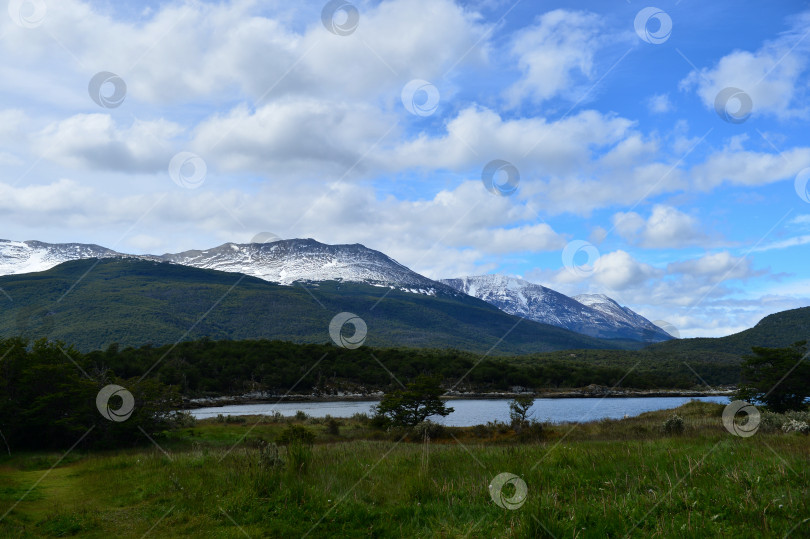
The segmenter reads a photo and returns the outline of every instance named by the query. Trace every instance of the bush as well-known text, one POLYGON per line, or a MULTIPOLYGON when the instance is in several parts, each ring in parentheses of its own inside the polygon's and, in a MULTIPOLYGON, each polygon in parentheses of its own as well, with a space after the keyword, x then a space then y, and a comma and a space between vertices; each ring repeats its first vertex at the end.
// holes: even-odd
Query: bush
POLYGON ((197 422, 196 418, 188 411, 180 411, 175 413, 175 422, 176 426, 183 428, 194 427, 197 422))
POLYGON ((535 420, 531 420, 523 424, 518 433, 518 439, 521 441, 538 441, 542 439, 544 434, 544 425, 540 422, 535 420))
POLYGON ((287 446, 287 462, 290 470, 299 473, 306 472, 311 460, 312 452, 312 447, 315 437, 314 433, 299 425, 291 425, 282 432, 277 439, 277 443, 287 446))
POLYGON ((684 419, 676 414, 674 414, 666 420, 663 424, 663 429, 666 434, 682 434, 684 430, 684 419))
POLYGON ((794 411, 783 413, 776 413, 765 410, 761 412, 760 430, 767 432, 775 432, 780 430, 784 431, 785 425, 792 421, 810 423, 810 412, 794 411))
POLYGON ((371 417, 366 413, 356 413, 351 416, 351 420, 355 421, 363 425, 368 425, 371 421, 371 417))
POLYGON ((290 444, 298 443, 311 446, 314 442, 315 434, 303 426, 297 425, 292 425, 284 429, 277 439, 277 443, 281 445, 292 445, 290 444))
POLYGON ((447 430, 444 425, 433 422, 429 420, 426 420, 413 427, 413 436, 422 439, 426 438, 438 439, 447 437, 447 430))
POLYGON ((283 462, 279 455, 279 450, 277 444, 267 441, 263 439, 259 439, 257 443, 258 453, 258 464, 262 470, 269 470, 279 468, 283 466, 283 462))
POLYGON ((299 410, 300 411, 296 411, 295 416, 294 416, 296 420, 302 421, 306 420, 309 416, 304 412, 299 410))
POLYGON ((782 425, 783 432, 788 433, 796 432, 797 433, 806 434, 804 435, 810 434, 810 426, 807 422, 790 419, 782 425))
POLYGON ((335 436, 340 436, 340 425, 335 419, 330 417, 326 423, 326 430, 327 434, 335 436))

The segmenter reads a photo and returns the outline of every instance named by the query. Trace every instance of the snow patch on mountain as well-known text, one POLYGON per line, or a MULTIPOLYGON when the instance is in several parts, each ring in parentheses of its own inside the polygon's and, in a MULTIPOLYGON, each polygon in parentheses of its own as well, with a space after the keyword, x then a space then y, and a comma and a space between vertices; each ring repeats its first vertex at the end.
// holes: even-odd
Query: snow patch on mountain
POLYGON ((21 241, 0 240, 0 275, 6 275, 28 273, 45 271, 62 263, 73 260, 89 258, 105 258, 125 256, 114 251, 96 245, 72 243, 66 244, 49 244, 37 241, 21 241))
POLYGON ((164 254, 161 259, 178 264, 200 268, 242 273, 272 282, 289 285, 297 281, 320 281, 333 280, 387 286, 411 292, 434 295, 438 292, 455 293, 452 289, 416 273, 382 253, 359 244, 345 245, 326 245, 311 239, 293 239, 264 243, 242 244, 228 243, 215 248, 202 251, 195 250, 174 254, 164 254))
POLYGON ((659 341, 671 338, 666 333, 643 317, 602 294, 578 296, 571 298, 546 287, 517 278, 503 275, 484 275, 440 280, 444 283, 470 295, 491 303, 503 311, 538 322, 552 325, 600 338, 629 339, 643 341, 659 341))

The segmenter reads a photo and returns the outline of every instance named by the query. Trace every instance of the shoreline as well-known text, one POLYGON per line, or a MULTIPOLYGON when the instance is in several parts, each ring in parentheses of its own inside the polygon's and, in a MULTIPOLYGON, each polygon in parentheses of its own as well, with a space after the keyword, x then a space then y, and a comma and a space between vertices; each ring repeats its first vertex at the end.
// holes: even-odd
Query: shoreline
MULTIPOLYGON (((618 389, 588 386, 588 388, 534 392, 484 392, 446 393, 440 397, 445 400, 500 400, 529 395, 537 399, 594 398, 635 398, 732 396, 736 388, 727 387, 714 390, 680 390, 676 389, 666 390, 662 389, 652 390, 618 389)), ((278 395, 266 393, 252 393, 240 395, 184 399, 184 410, 236 405, 291 403, 318 402, 336 402, 380 401, 384 392, 379 392, 327 395, 303 394, 278 395)))

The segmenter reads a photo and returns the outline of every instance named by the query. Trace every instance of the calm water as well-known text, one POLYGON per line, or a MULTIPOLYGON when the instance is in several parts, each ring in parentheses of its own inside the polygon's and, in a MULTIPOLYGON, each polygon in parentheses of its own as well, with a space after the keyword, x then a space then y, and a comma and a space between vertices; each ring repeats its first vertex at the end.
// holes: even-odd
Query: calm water
MULTIPOLYGON (((619 418, 638 415, 644 412, 677 407, 693 399, 689 397, 641 397, 637 398, 583 398, 537 399, 530 412, 531 417, 541 421, 558 422, 584 422, 608 418, 619 418)), ((330 415, 334 417, 348 417, 356 413, 368 413, 376 401, 354 401, 350 402, 315 402, 237 405, 201 408, 190 411, 193 416, 199 419, 214 417, 218 415, 269 415, 276 411, 286 416, 294 415, 299 410, 315 418, 330 415)), ((496 420, 508 422, 508 399, 483 400, 450 400, 446 402, 456 410, 445 418, 434 418, 439 422, 449 426, 470 426, 496 420)), ((731 400, 727 397, 696 397, 701 401, 727 404, 731 400)))

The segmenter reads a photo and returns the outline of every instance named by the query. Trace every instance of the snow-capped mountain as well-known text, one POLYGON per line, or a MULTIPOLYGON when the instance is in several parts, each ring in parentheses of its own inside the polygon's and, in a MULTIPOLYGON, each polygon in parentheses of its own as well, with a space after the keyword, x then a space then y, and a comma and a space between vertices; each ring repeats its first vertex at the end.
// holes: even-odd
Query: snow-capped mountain
POLYGON ((655 341, 668 340, 671 336, 641 316, 604 295, 584 295, 571 298, 548 288, 519 279, 500 275, 489 275, 434 281, 411 270, 382 253, 359 244, 345 245, 327 245, 311 239, 291 239, 247 244, 227 243, 211 249, 160 255, 129 255, 96 245, 82 244, 51 244, 35 241, 18 242, 0 239, 0 275, 45 271, 66 261, 90 258, 132 257, 200 268, 242 273, 272 282, 289 285, 297 281, 323 281, 332 280, 363 283, 429 295, 470 295, 485 301, 508 313, 596 337, 655 341))
MULTIPOLYGON (((649 320, 628 308, 621 305, 611 298, 603 294, 583 294, 572 297, 577 301, 591 308, 601 312, 607 316, 617 321, 622 321, 629 325, 635 326, 643 329, 655 337, 662 336, 669 338, 673 338, 666 330, 650 322, 649 320)), ((659 338, 644 340, 660 340, 659 338)))
POLYGON ((326 245, 311 239, 292 239, 263 243, 242 244, 228 243, 215 248, 201 251, 195 250, 161 256, 163 260, 183 265, 206 269, 243 273, 269 281, 284 284, 291 284, 297 281, 317 281, 334 280, 364 283, 381 286, 391 286, 407 291, 432 295, 439 291, 454 294, 455 290, 416 273, 382 253, 359 244, 345 245, 326 245))
POLYGON ((63 244, 50 244, 37 241, 18 241, 0 240, 0 275, 28 273, 44 271, 62 263, 73 260, 89 258, 105 258, 126 256, 98 245, 73 243, 63 244))
POLYGON ((646 341, 661 341, 672 337, 643 317, 603 295, 584 295, 571 298, 553 290, 518 278, 501 275, 484 275, 450 279, 443 279, 442 282, 460 291, 488 302, 506 312, 535 321, 565 328, 579 333, 602 338, 619 338, 646 341))
POLYGON ((288 285, 298 281, 317 281, 334 280, 392 287, 406 291, 430 295, 441 293, 455 296, 459 293, 454 289, 416 273, 382 253, 359 244, 347 245, 326 245, 311 239, 293 239, 262 243, 237 244, 231 242, 208 250, 193 250, 175 254, 153 255, 128 255, 95 245, 81 244, 51 244, 35 241, 20 242, 0 240, 0 275, 45 271, 67 261, 90 258, 131 257, 172 263, 199 268, 242 273, 272 282, 288 285))

